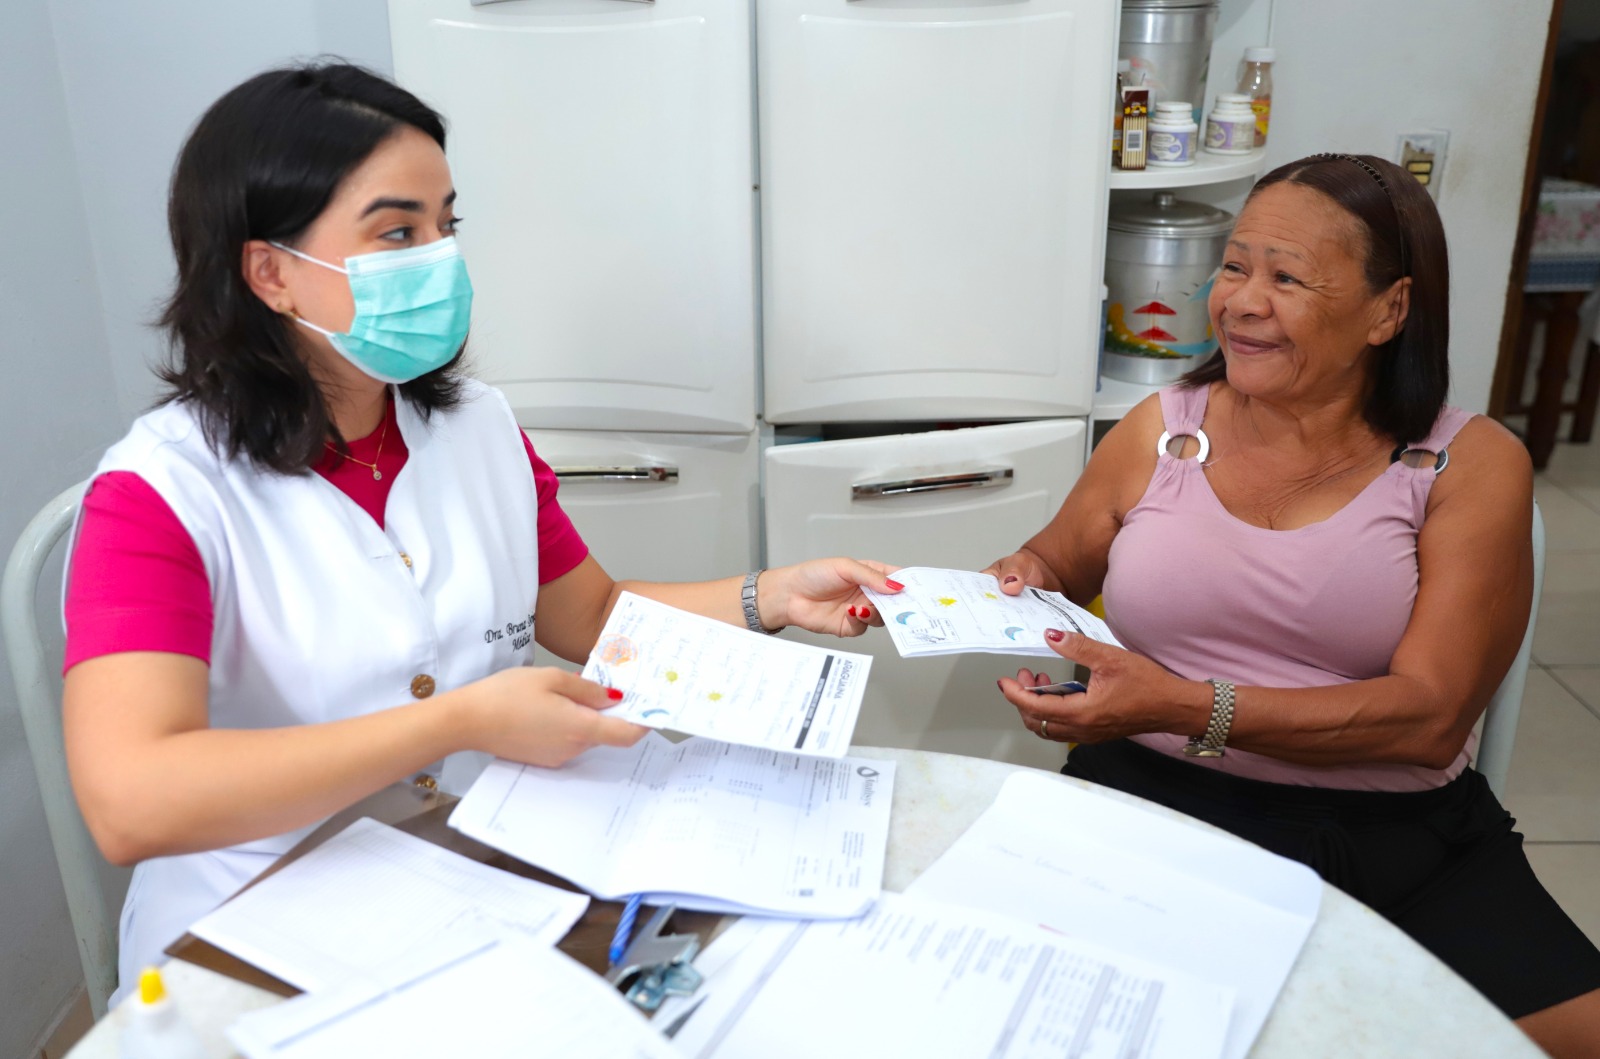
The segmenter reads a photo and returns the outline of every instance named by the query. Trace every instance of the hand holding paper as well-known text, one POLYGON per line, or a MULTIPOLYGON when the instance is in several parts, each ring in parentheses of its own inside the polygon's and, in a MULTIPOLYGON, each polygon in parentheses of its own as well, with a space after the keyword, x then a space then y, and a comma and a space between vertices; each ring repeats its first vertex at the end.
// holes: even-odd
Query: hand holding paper
POLYGON ((886 628, 902 657, 972 653, 1054 656, 1043 635, 1048 628, 1076 632, 1103 643, 1121 646, 1105 623, 1061 594, 1027 586, 1018 596, 1005 596, 993 575, 975 572, 910 566, 896 572, 895 579, 904 586, 903 592, 890 596, 863 589, 883 613, 886 628))
POLYGON ((585 666, 583 677, 626 693, 625 700, 606 714, 652 728, 665 728, 727 742, 810 756, 841 757, 851 741, 871 661, 870 656, 833 651, 766 637, 626 592, 619 598, 585 666))

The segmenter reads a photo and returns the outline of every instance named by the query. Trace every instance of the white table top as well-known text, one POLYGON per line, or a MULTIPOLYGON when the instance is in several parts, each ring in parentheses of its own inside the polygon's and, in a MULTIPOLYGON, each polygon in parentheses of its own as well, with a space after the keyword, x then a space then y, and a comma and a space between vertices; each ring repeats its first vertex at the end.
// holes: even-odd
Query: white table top
MULTIPOLYGON (((1542 1056, 1529 1039, 1474 989, 1379 915, 1335 888, 1324 886, 1320 915, 1250 1056, 1262 1059, 1364 1056, 1368 1059, 1425 1055, 1511 1059, 1542 1056)), ((1019 768, 1006 763, 921 751, 859 747, 852 754, 894 760, 898 765, 884 883, 888 890, 901 891, 935 860, 989 807, 1007 776, 1019 768)), ((222 1032, 240 1013, 281 1002, 278 996, 176 959, 162 972, 170 995, 202 1039, 212 1057, 235 1057, 222 1032)), ((119 1008, 103 1018, 69 1055, 71 1059, 117 1059, 123 1012, 119 1008)), ((1059 780, 1199 826, 1208 826, 1176 812, 1115 791, 1057 776, 1059 780)))

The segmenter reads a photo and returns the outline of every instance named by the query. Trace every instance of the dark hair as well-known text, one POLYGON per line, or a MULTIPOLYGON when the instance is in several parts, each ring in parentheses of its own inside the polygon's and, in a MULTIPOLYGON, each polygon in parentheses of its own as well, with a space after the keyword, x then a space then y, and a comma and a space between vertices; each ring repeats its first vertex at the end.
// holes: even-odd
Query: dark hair
MULTIPOLYGON (((243 454, 260 467, 287 474, 306 473, 330 438, 343 453, 344 441, 329 416, 320 390, 296 349, 292 322, 263 303, 246 285, 241 266, 244 242, 255 238, 293 244, 325 208, 345 177, 400 128, 411 125, 445 147, 443 118, 411 94, 370 71, 345 63, 324 61, 264 72, 232 89, 207 109, 180 152, 170 186, 168 220, 178 278, 160 319, 170 342, 168 360, 158 373, 169 388, 161 401, 190 401, 212 448, 231 459, 243 454)), ((448 365, 399 387, 399 393, 424 415, 455 406, 460 400, 459 351, 448 365)))
MULTIPOLYGON (((1403 276, 1411 276, 1409 311, 1403 326, 1396 336, 1377 350, 1364 416, 1370 426, 1404 446, 1427 437, 1442 410, 1449 386, 1449 268, 1444 230, 1431 197, 1415 179, 1392 163, 1371 155, 1318 154, 1283 165, 1257 181, 1246 202, 1266 188, 1283 182, 1301 185, 1322 193, 1358 222, 1365 235, 1364 275, 1370 292, 1382 292, 1403 276)), ((1193 387, 1226 378, 1226 364, 1220 351, 1183 377, 1182 384, 1193 387)))

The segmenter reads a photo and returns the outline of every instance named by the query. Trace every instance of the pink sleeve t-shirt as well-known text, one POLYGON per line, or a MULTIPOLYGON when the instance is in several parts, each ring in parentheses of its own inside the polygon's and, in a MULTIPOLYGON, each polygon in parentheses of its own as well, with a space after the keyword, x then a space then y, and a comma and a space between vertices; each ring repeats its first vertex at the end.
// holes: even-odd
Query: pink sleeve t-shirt
MULTIPOLYGON (((68 634, 62 672, 87 659, 127 651, 157 651, 191 655, 209 664, 213 619, 209 577, 193 540, 165 500, 143 479, 133 472, 116 471, 97 476, 86 494, 71 561, 64 611, 68 634)), ((408 456, 390 404, 384 424, 367 437, 349 443, 351 459, 342 459, 330 450, 313 469, 347 495, 382 527, 389 488, 408 456), (373 463, 383 475, 374 479, 373 463)), ((543 585, 571 571, 587 557, 589 551, 557 500, 558 478, 522 436, 536 487, 539 579, 543 585)))

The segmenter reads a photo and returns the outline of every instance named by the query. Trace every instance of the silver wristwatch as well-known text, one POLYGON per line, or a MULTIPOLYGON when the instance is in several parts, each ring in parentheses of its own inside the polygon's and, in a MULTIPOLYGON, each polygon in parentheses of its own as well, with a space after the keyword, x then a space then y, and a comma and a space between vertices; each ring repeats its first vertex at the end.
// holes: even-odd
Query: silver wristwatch
POLYGON ((760 619, 757 603, 757 582, 763 570, 755 570, 745 576, 741 590, 741 602, 747 627, 754 632, 770 635, 781 630, 770 630, 764 627, 760 619))
POLYGON ((1191 737, 1183 748, 1185 755, 1199 757, 1223 757, 1233 717, 1235 702, 1235 685, 1231 682, 1212 679, 1207 681, 1213 688, 1213 706, 1205 733, 1201 736, 1191 737))

